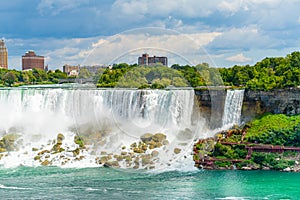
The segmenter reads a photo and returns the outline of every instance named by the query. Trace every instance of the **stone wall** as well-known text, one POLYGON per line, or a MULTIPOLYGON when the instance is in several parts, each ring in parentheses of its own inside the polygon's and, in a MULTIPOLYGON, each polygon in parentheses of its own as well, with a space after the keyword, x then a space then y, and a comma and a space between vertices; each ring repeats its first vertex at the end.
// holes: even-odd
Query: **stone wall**
MULTIPOLYGON (((292 88, 288 89, 279 89, 266 92, 267 91, 257 91, 245 90, 242 111, 241 121, 246 122, 252 119, 257 116, 261 115, 267 112, 270 112, 276 114, 287 114, 289 115, 300 114, 300 89, 292 88)), ((195 90, 196 97, 198 101, 200 109, 200 115, 204 117, 211 128, 216 128, 221 127, 225 100, 226 96, 226 90, 218 89, 212 89, 208 90, 195 90)))

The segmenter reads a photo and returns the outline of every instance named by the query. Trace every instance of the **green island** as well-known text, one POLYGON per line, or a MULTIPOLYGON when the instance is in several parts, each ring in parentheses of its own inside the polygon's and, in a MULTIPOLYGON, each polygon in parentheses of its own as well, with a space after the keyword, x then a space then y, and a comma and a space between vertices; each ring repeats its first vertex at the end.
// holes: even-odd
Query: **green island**
POLYGON ((299 163, 300 159, 300 116, 289 116, 282 114, 273 114, 267 113, 262 116, 249 122, 241 127, 235 127, 229 130, 218 132, 213 138, 201 139, 194 145, 194 159, 196 167, 207 169, 231 169, 254 170, 260 169, 265 170, 298 171, 300 171, 300 167, 299 163))

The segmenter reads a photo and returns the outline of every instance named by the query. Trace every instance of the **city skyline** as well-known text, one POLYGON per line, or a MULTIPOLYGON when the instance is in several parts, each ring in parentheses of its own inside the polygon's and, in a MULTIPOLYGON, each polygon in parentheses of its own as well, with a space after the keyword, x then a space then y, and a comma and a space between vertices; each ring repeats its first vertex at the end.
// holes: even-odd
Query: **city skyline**
MULTIPOLYGON (((191 0, 167 1, 145 1, 121 0, 109 1, 81 0, 70 1, 38 0, 25 1, 14 0, 6 2, 2 2, 0 24, 0 37, 4 38, 9 52, 9 69, 21 69, 21 55, 30 49, 34 50, 45 57, 45 63, 49 64, 50 69, 62 68, 63 64, 78 65, 84 65, 87 59, 92 64, 108 64, 116 58, 122 57, 125 62, 131 62, 132 58, 145 52, 145 48, 164 50, 174 56, 166 55, 169 59, 169 65, 185 60, 192 64, 202 63, 209 56, 208 62, 214 66, 223 67, 230 67, 234 65, 251 65, 266 57, 284 56, 294 51, 298 51, 300 42, 299 37, 300 17, 298 10, 300 3, 296 1, 270 0, 252 0, 246 1, 242 0, 202 1, 191 0), (93 60, 89 57, 93 52, 95 48, 100 48, 96 55, 110 58, 107 60, 93 60), (142 30, 146 27, 154 27, 158 28, 155 33, 142 30), (139 52, 130 53, 139 47, 144 48, 139 52), (124 52, 128 52, 128 59, 123 56, 124 52), (104 44, 103 50, 99 47, 104 44), (177 60, 179 54, 181 61, 177 60), (195 45, 187 45, 195 42, 195 45)), ((160 51, 153 53, 159 55, 160 51)))

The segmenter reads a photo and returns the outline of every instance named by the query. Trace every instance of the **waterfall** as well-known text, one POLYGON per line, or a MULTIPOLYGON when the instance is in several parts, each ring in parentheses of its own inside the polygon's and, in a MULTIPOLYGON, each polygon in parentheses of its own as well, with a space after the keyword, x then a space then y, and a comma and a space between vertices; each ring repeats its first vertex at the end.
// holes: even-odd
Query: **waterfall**
MULTIPOLYGON (((175 160, 186 152, 190 150, 198 124, 193 120, 194 104, 194 90, 137 90, 115 89, 100 89, 36 88, 14 88, 12 89, 0 89, 0 135, 15 133, 22 135, 23 147, 20 147, 20 153, 15 155, 15 159, 6 161, 8 163, 19 163, 23 165, 34 165, 32 159, 36 153, 30 150, 35 147, 42 147, 51 140, 55 139, 58 133, 63 133, 74 137, 74 134, 87 138, 90 134, 94 135, 89 139, 94 140, 94 146, 97 146, 98 152, 103 151, 114 152, 121 151, 120 147, 126 145, 128 148, 134 141, 138 142, 142 134, 149 133, 162 133, 166 134, 171 149, 164 148, 163 152, 159 158, 160 164, 169 162, 175 160), (182 151, 175 159, 173 149, 179 145, 182 151), (97 136, 101 142, 93 138, 97 136)), ((67 142, 72 143, 72 138, 67 142)), ((89 161, 89 163, 95 163, 95 161, 89 161)))
POLYGON ((223 127, 227 127, 240 124, 240 120, 242 107, 244 94, 244 90, 227 90, 226 98, 225 101, 223 117, 222 121, 222 125, 223 127))
POLYGON ((8 90, 0 90, 0 108, 1 112, 0 119, 0 130, 8 132, 12 128, 24 131, 24 135, 29 132, 33 133, 66 131, 71 125, 79 125, 89 123, 97 123, 93 125, 102 126, 102 123, 110 121, 116 125, 126 125, 130 124, 131 129, 137 128, 147 130, 155 127, 166 128, 169 126, 183 127, 190 126, 193 109, 194 99, 194 95, 193 90, 175 90, 171 91, 163 90, 123 90, 113 89, 109 90, 81 89, 74 90, 68 89, 12 89, 8 90))

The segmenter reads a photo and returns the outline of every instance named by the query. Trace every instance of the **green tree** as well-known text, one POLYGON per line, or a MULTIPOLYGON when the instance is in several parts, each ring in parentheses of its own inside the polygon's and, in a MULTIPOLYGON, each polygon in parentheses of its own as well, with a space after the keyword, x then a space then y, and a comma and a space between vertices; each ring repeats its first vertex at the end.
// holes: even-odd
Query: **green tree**
POLYGON ((11 87, 11 86, 16 80, 16 75, 15 74, 11 72, 7 72, 3 77, 4 82, 10 87, 11 87))
POLYGON ((81 78, 86 79, 91 77, 91 74, 88 69, 85 68, 81 68, 79 74, 79 76, 77 77, 81 78))

